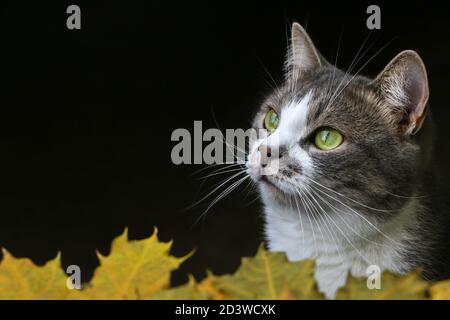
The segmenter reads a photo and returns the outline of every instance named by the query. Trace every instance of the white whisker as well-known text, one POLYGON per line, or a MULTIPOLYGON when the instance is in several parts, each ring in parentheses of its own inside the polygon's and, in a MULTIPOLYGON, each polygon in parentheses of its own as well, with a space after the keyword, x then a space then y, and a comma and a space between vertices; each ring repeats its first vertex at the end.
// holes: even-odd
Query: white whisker
POLYGON ((194 203, 187 208, 188 209, 190 209, 196 206, 208 198, 228 182, 238 176, 247 173, 244 171, 242 171, 235 174, 234 174, 230 177, 229 177, 222 182, 210 192, 199 200, 194 203))
MULTIPOLYGON (((334 229, 329 228, 328 224, 326 223, 324 224, 327 226, 331 236, 332 236, 336 248, 341 259, 343 259, 343 256, 340 249, 339 243, 337 240, 338 237, 334 230, 334 229), (336 235, 336 238, 333 236, 336 235)), ((331 219, 326 212, 320 205, 314 197, 314 196, 313 192, 310 192, 306 187, 305 189, 305 193, 308 193, 311 197, 316 203, 319 207, 322 212, 329 221, 331 219)), ((319 213, 318 212, 319 216, 323 216, 319 213)), ((304 195, 307 196, 307 194, 304 195)))
POLYGON ((366 263, 371 264, 368 260, 358 249, 353 243, 339 227, 332 218, 331 221, 340 232, 345 239, 353 248, 357 253, 366 263))
POLYGON ((340 218, 343 223, 357 236, 362 239, 375 245, 384 247, 387 245, 381 244, 379 243, 369 239, 361 235, 355 230, 350 226, 350 224, 338 213, 343 213, 347 215, 349 214, 349 213, 333 205, 317 193, 317 191, 312 190, 313 194, 314 192, 318 198, 326 204, 327 204, 329 208, 333 210, 336 214, 336 216, 340 218))
POLYGON ((367 222, 370 226, 374 228, 374 230, 378 232, 387 239, 391 241, 396 244, 401 246, 402 245, 387 235, 383 232, 365 217, 354 209, 341 201, 332 196, 318 188, 312 186, 313 188, 330 198, 336 201, 347 208, 353 212, 362 219, 367 222))
POLYGON ((390 213, 388 212, 396 212, 399 210, 380 209, 374 208, 364 204, 345 195, 334 190, 319 183, 313 179, 309 177, 305 176, 305 178, 319 186, 340 196, 363 207, 374 211, 390 213))

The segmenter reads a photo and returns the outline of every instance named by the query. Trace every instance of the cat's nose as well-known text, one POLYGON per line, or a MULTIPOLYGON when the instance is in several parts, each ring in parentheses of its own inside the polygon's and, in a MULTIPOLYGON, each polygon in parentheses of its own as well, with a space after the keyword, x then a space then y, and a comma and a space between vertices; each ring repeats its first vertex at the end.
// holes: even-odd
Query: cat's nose
POLYGON ((257 148, 260 154, 260 163, 262 168, 266 167, 271 160, 280 159, 286 154, 287 150, 287 148, 283 146, 279 146, 278 148, 272 148, 266 145, 261 145, 257 148))
POLYGON ((266 167, 272 156, 272 151, 270 147, 265 145, 262 145, 258 147, 258 150, 260 154, 260 160, 261 158, 260 164, 261 162, 261 167, 266 167))

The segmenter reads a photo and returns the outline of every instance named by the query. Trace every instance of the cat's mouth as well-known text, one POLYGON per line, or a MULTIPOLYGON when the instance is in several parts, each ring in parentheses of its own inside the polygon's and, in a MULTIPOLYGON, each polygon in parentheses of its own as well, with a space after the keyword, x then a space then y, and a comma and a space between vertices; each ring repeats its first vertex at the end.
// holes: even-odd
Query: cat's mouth
POLYGON ((270 177, 266 175, 262 175, 261 177, 260 175, 259 181, 262 185, 265 188, 271 193, 274 195, 286 195, 286 192, 280 188, 280 186, 275 182, 270 177))
POLYGON ((286 205, 291 205, 292 198, 296 196, 295 189, 292 188, 289 183, 284 181, 280 178, 272 176, 261 175, 258 180, 260 186, 263 192, 268 195, 274 200, 281 204, 286 205))

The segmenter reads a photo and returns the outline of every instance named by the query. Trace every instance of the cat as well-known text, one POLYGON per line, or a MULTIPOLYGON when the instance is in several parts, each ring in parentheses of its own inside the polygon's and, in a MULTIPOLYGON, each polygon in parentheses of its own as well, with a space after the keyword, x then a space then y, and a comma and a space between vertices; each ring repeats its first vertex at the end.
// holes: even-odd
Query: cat
POLYGON ((268 95, 253 120, 253 129, 266 131, 268 136, 250 143, 246 171, 258 187, 264 207, 265 234, 269 251, 285 252, 290 261, 316 259, 315 276, 318 288, 329 300, 335 298, 338 289, 345 284, 349 273, 356 277, 366 277, 370 265, 399 275, 422 267, 424 279, 436 280, 450 277, 449 222, 448 215, 438 197, 437 183, 433 159, 433 124, 428 106, 429 90, 426 70, 423 61, 415 51, 408 50, 400 53, 373 79, 358 75, 347 74, 325 60, 300 24, 294 23, 292 28, 284 83, 268 95), (267 173, 269 167, 276 168, 275 173, 267 173))

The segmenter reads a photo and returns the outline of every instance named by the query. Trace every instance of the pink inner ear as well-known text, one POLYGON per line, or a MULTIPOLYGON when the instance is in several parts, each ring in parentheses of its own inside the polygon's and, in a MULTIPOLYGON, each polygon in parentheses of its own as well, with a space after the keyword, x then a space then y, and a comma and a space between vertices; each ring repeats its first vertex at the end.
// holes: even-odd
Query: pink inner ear
POLYGON ((415 114, 420 117, 422 114, 425 108, 427 97, 426 90, 426 86, 425 82, 423 78, 420 74, 420 71, 413 72, 409 72, 408 78, 407 91, 407 95, 409 99, 409 111, 415 114))
POLYGON ((428 98, 428 86, 426 74, 423 66, 420 61, 410 61, 404 75, 406 79, 406 88, 404 88, 406 94, 408 98, 407 109, 409 124, 407 127, 407 134, 415 134, 421 127, 426 116, 426 109, 428 98))

